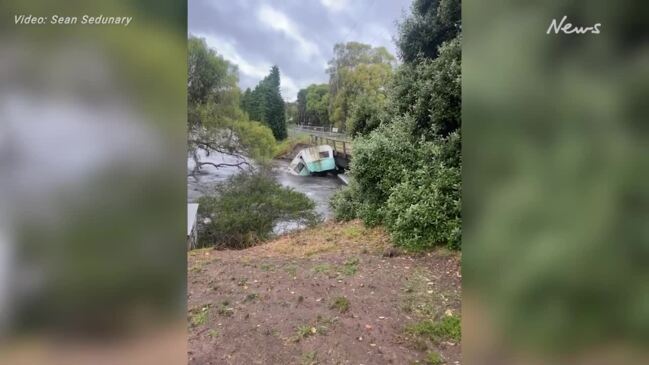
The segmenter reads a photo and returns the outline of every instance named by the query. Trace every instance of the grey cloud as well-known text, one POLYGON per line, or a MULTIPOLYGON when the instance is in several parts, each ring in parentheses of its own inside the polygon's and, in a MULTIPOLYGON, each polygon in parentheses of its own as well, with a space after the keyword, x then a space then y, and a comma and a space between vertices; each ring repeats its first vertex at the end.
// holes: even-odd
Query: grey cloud
POLYGON ((261 79, 260 69, 267 73, 271 65, 277 64, 282 74, 282 90, 285 100, 295 100, 298 89, 315 82, 327 82, 328 78, 325 72, 326 63, 332 56, 334 44, 345 41, 360 41, 377 46, 384 46, 396 54, 392 38, 396 33, 396 22, 410 5, 411 0, 292 0, 282 1, 246 0, 233 1, 220 0, 189 0, 189 33, 206 37, 209 45, 226 58, 239 64, 241 88, 252 87, 261 79), (260 13, 265 17, 260 20, 260 13))

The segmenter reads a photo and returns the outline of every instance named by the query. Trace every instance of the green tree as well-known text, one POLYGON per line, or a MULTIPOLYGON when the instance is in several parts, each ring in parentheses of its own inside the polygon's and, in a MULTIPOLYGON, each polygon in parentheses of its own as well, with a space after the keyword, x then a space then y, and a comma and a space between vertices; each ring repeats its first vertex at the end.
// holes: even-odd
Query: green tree
POLYGON ((280 74, 277 65, 271 68, 270 74, 260 81, 253 91, 246 93, 241 105, 248 114, 250 119, 262 122, 272 130, 274 137, 278 140, 284 140, 287 136, 286 125, 285 104, 280 92, 280 74))
MULTIPOLYGON (((356 99, 360 95, 367 94, 366 97, 371 98, 370 94, 384 94, 392 73, 392 68, 396 60, 384 47, 373 48, 369 45, 356 42, 349 42, 344 44, 335 44, 334 49, 334 56, 329 62, 328 72, 330 76, 329 116, 332 123, 337 127, 344 130, 347 126, 349 116, 356 99)), ((385 95, 380 98, 384 99, 385 95)))
MULTIPOLYGON (((354 157, 351 163, 351 171, 355 181, 350 187, 337 194, 331 201, 337 219, 361 218, 367 224, 384 224, 397 244, 416 250, 427 249, 441 245, 455 249, 460 249, 461 225, 461 41, 459 20, 454 23, 455 16, 459 16, 459 1, 447 0, 436 1, 416 0, 413 6, 413 13, 400 25, 400 36, 397 41, 404 64, 400 66, 388 86, 387 99, 373 99, 374 94, 358 90, 377 90, 373 87, 357 87, 368 80, 359 70, 370 73, 359 66, 337 70, 344 82, 335 95, 345 101, 343 95, 347 92, 355 96, 347 129, 358 136, 354 140, 354 157), (441 25, 456 24, 456 28, 441 25), (423 24, 427 18, 431 23, 423 24)), ((337 120, 344 111, 345 105, 334 99, 334 114, 331 119, 337 120)))
POLYGON ((329 103, 329 86, 326 84, 311 84, 306 90, 306 112, 308 124, 319 126, 329 126, 330 123, 328 111, 329 103))
POLYGON ((298 116, 300 124, 304 124, 318 126, 330 126, 331 124, 329 116, 329 92, 330 86, 327 84, 311 84, 306 88, 299 91, 297 100, 298 116))
POLYGON ((305 89, 300 89, 297 95, 297 102, 298 120, 298 124, 302 125, 306 124, 306 113, 307 107, 306 100, 307 90, 305 89))
POLYGON ((286 123, 289 124, 297 124, 298 119, 298 115, 297 102, 286 102, 285 105, 286 119, 286 123))
POLYGON ((235 67, 226 61, 213 50, 208 48, 204 40, 190 36, 188 40, 188 74, 187 95, 189 104, 202 104, 207 102, 209 97, 214 96, 223 85, 228 85, 232 83, 232 76, 236 71, 235 67))
POLYGON ((362 134, 366 134, 379 125, 382 117, 382 112, 385 108, 387 99, 387 91, 393 75, 392 68, 389 64, 380 63, 378 64, 362 64, 347 73, 344 84, 344 89, 337 95, 341 96, 334 101, 334 106, 337 106, 339 102, 344 103, 349 103, 349 111, 346 117, 345 122, 346 129, 350 135, 362 134))
POLYGON ((390 100, 393 113, 398 115, 407 113, 414 117, 415 123, 412 133, 416 135, 423 134, 430 139, 437 135, 443 137, 458 129, 461 124, 461 38, 458 37, 440 46, 437 59, 421 59, 415 63, 405 63, 396 73, 391 88, 391 96, 390 100))
POLYGON ((267 98, 266 122, 272 130, 274 135, 277 140, 284 140, 287 136, 285 113, 285 104, 280 92, 280 73, 277 66, 273 66, 269 75, 267 78, 267 84, 266 88, 267 98))
POLYGON ((377 128, 386 117, 385 109, 386 99, 385 95, 369 95, 365 93, 358 96, 353 104, 347 124, 346 130, 351 136, 366 135, 373 130, 377 128))
POLYGON ((271 157, 275 143, 271 130, 256 122, 251 121, 241 108, 241 104, 249 101, 248 96, 252 93, 245 93, 242 101, 238 81, 237 67, 222 58, 213 50, 209 48, 204 40, 190 36, 188 42, 188 151, 195 161, 196 171, 207 164, 217 168, 228 165, 243 167, 247 165, 246 156, 263 162, 271 157), (227 154, 236 158, 236 162, 217 164, 200 160, 198 150, 227 154))
POLYGON ((415 0, 411 7, 411 15, 399 24, 399 36, 396 42, 399 49, 399 54, 404 63, 412 63, 418 58, 436 58, 438 54, 438 47, 457 36, 461 31, 461 0, 415 0))
MULTIPOLYGON (((252 96, 252 92, 250 88, 246 88, 244 92, 241 97, 241 109, 245 111, 248 111, 252 109, 252 102, 253 104, 252 96)), ((254 120, 255 120, 252 116, 251 117, 249 112, 249 117, 254 120)))

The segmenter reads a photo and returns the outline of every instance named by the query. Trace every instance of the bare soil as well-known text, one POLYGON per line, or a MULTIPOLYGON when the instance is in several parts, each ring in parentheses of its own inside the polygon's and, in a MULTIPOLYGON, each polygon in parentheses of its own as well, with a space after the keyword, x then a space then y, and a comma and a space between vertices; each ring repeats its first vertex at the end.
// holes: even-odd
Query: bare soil
POLYGON ((218 251, 209 249, 191 251, 188 256, 188 280, 189 364, 396 364, 431 363, 432 354, 439 355, 440 363, 460 364, 460 342, 450 340, 432 340, 407 331, 408 326, 427 320, 437 321, 445 316, 460 316, 460 256, 456 253, 441 251, 417 255, 404 253, 392 247, 387 234, 379 228, 367 228, 357 221, 340 224, 326 223, 318 227, 284 236, 266 244, 243 250, 218 251))

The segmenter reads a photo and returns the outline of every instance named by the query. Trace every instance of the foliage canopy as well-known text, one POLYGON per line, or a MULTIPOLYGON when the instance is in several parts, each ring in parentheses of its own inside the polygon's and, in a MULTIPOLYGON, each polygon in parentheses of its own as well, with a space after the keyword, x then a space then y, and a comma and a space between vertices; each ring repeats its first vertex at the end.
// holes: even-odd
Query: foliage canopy
POLYGON ((257 122, 251 121, 245 113, 240 109, 240 90, 238 86, 237 68, 208 47, 205 40, 190 36, 188 40, 188 113, 187 119, 188 129, 188 149, 196 163, 196 170, 205 165, 215 165, 211 163, 200 161, 198 150, 227 154, 237 158, 237 165, 241 166, 248 165, 244 157, 249 157, 263 162, 272 156, 275 140, 270 129, 257 122))
MULTIPOLYGON (((451 28, 441 28, 440 24, 455 24, 454 0, 428 1, 420 0, 413 3, 413 14, 402 23, 400 37, 397 41, 404 64, 399 67, 389 83, 386 97, 381 99, 380 94, 361 93, 348 121, 348 130, 355 134, 351 171, 354 181, 350 186, 337 194, 331 201, 337 219, 361 218, 368 225, 384 224, 397 244, 413 250, 429 249, 441 245, 455 249, 460 249, 461 231, 461 137, 460 133, 461 79, 461 58, 460 36, 450 39, 451 28), (440 34, 421 33, 431 25, 421 23, 426 19, 433 19, 437 22, 433 29, 440 34)), ((349 81, 345 86, 350 90, 354 90, 349 81)), ((353 71, 362 70, 366 66, 359 66, 353 71)), ((344 69, 338 73, 346 76, 344 69)), ((346 92, 344 87, 338 95, 346 92)))
POLYGON ((270 71, 269 75, 264 78, 253 90, 247 89, 244 93, 241 103, 241 107, 246 111, 252 120, 260 121, 271 129, 276 140, 282 140, 287 137, 286 122, 285 104, 280 92, 280 73, 277 66, 273 66, 270 71))

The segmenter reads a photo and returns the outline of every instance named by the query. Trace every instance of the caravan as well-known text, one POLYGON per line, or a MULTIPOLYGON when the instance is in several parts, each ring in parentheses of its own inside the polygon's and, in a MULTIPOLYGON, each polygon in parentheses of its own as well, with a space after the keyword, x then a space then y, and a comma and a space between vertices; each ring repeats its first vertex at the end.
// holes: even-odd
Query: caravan
POLYGON ((308 176, 312 174, 323 173, 336 170, 336 165, 334 157, 334 152, 331 146, 327 145, 321 145, 313 147, 307 148, 300 151, 292 161, 289 167, 290 172, 296 175, 303 176, 308 176))

